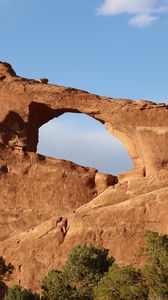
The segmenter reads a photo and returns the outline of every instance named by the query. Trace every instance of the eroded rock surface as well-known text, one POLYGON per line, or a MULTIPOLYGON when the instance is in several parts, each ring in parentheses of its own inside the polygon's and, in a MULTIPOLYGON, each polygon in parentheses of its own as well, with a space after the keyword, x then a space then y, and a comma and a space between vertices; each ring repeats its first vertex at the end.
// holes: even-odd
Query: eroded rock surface
POLYGON ((96 169, 79 166, 69 161, 55 159, 32 153, 17 156, 13 153, 8 151, 1 151, 0 166, 0 201, 1 205, 0 216, 0 242, 14 234, 38 225, 42 222, 47 220, 52 217, 56 217, 66 213, 70 213, 83 204, 88 202, 102 192, 108 187, 117 183, 117 177, 98 173, 96 169), (103 182, 96 180, 97 176, 103 179, 103 182))
POLYGON ((108 188, 101 194, 88 203, 83 205, 74 212, 50 219, 50 220, 19 234, 16 234, 0 243, 0 253, 3 253, 5 257, 8 261, 12 261, 15 266, 13 277, 13 282, 20 283, 24 286, 33 288, 35 290, 39 290, 41 278, 47 274, 49 269, 60 268, 64 265, 68 254, 74 245, 88 242, 102 246, 110 250, 109 254, 114 256, 119 264, 133 264, 139 266, 142 262, 142 258, 139 254, 139 249, 143 242, 144 231, 148 229, 162 233, 168 233, 168 221, 167 217, 168 197, 168 180, 153 182, 142 178, 141 182, 133 181, 128 183, 124 182, 108 188))
POLYGON ((135 101, 102 97, 79 90, 47 84, 47 81, 43 82, 19 77, 9 64, 0 62, 0 206, 0 254, 16 266, 13 276, 13 282, 35 290, 39 290, 40 280, 51 268, 60 268, 64 263, 69 252, 75 244, 89 242, 107 247, 120 264, 126 263, 141 264, 141 259, 138 253, 138 249, 143 240, 144 230, 149 229, 168 233, 167 209, 168 203, 168 105, 144 101, 135 101), (118 137, 125 145, 134 163, 134 169, 126 174, 121 174, 117 177, 107 174, 99 174, 95 169, 82 167, 68 161, 49 158, 36 154, 39 127, 51 119, 66 112, 79 112, 87 114, 104 124, 112 134, 118 137))

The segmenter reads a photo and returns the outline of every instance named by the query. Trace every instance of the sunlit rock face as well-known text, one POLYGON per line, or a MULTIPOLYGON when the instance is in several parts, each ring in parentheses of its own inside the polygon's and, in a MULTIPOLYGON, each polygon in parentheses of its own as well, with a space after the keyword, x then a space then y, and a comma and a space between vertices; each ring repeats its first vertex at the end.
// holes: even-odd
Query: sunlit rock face
POLYGON ((94 118, 104 124, 112 134, 116 136, 123 141, 134 163, 134 172, 139 174, 154 175, 167 166, 168 156, 167 147, 168 141, 167 137, 168 133, 168 114, 167 105, 144 101, 136 101, 116 99, 111 99, 90 94, 84 91, 53 85, 44 84, 36 81, 17 77, 11 66, 8 64, 0 63, 0 74, 6 76, 0 81, 1 89, 0 96, 1 101, 0 105, 1 137, 0 135, 1 144, 13 148, 21 148, 27 151, 36 152, 38 141, 38 133, 39 127, 55 117, 59 116, 65 112, 79 112, 84 113, 94 118))
POLYGON ((109 248, 110 254, 115 256, 119 263, 132 263, 139 264, 138 248, 143 240, 143 233, 145 229, 150 229, 168 233, 167 209, 168 191, 168 105, 144 101, 135 101, 102 97, 79 90, 49 84, 45 82, 18 77, 10 65, 0 62, 0 200, 1 207, 0 214, 0 254, 15 265, 15 269, 13 277, 14 282, 38 290, 40 279, 49 269, 62 266, 68 253, 75 244, 89 242, 109 248), (129 172, 116 176, 97 173, 96 169, 83 167, 68 161, 45 157, 36 153, 39 136, 39 128, 48 121, 61 115, 66 112, 83 113, 101 122, 109 131, 113 135, 119 138, 124 144, 134 164, 134 168, 129 172))
POLYGON ((38 141, 38 133, 39 127, 55 117, 59 116, 65 112, 79 112, 84 113, 94 118, 104 124, 112 134, 116 136, 123 141, 134 163, 134 171, 140 174, 148 176, 158 174, 158 172, 167 167, 168 155, 167 147, 168 145, 168 112, 167 105, 154 103, 145 101, 135 101, 119 99, 112 99, 91 94, 81 90, 53 85, 44 84, 36 81, 17 77, 11 66, 8 64, 0 63, 0 74, 6 76, 0 82, 1 90, 0 94, 1 104, 0 111, 1 131, 0 140, 2 145, 12 148, 21 148, 26 151, 36 152, 38 141))

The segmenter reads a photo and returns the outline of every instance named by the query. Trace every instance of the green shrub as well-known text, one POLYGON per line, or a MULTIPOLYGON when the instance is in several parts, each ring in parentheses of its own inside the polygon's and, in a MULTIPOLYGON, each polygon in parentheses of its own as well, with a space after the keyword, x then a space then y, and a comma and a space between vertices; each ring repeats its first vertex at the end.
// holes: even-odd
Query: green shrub
POLYGON ((62 272, 55 270, 49 272, 48 276, 43 279, 42 284, 42 295, 45 300, 55 300, 76 299, 87 300, 92 299, 92 291, 93 287, 108 270, 114 261, 114 259, 108 257, 108 251, 94 246, 85 244, 84 246, 79 245, 75 247, 69 255, 67 262, 62 272))
POLYGON ((4 299, 3 298, 7 290, 7 286, 4 281, 5 279, 9 279, 9 278, 13 271, 13 266, 9 263, 10 264, 6 264, 5 259, 4 261, 3 257, 0 257, 0 299, 4 299))
POLYGON ((4 298, 4 300, 38 300, 40 299, 39 295, 35 294, 33 294, 31 290, 24 289, 20 286, 16 286, 18 285, 14 286, 8 289, 8 290, 4 298))
POLYGON ((108 271, 109 267, 113 264, 114 260, 113 258, 109 258, 108 255, 108 250, 97 247, 90 245, 84 244, 86 245, 77 245, 72 251, 69 255, 68 259, 63 271, 66 276, 71 284, 72 285, 80 287, 85 287, 89 285, 93 285, 98 282, 101 277, 108 271))
POLYGON ((143 270, 143 274, 146 281, 146 283, 149 288, 149 299, 168 299, 168 236, 166 235, 159 235, 159 234, 155 232, 147 231, 145 235, 146 245, 147 246, 143 249, 143 253, 146 257, 146 262, 145 266, 143 270))
POLYGON ((110 268, 108 273, 102 278, 98 284, 94 289, 94 299, 97 300, 140 300, 147 299, 148 289, 144 286, 141 274, 141 272, 136 270, 131 266, 127 266, 121 267, 115 264, 110 268))
POLYGON ((3 257, 0 256, 0 281, 3 280, 4 277, 7 277, 11 275, 13 271, 14 267, 13 268, 12 264, 8 263, 10 264, 6 264, 5 259, 4 261, 3 257))
POLYGON ((53 270, 49 272, 47 277, 45 277, 42 281, 42 287, 41 285, 42 291, 42 299, 47 300, 61 300, 74 299, 78 299, 78 294, 75 288, 73 288, 69 285, 67 284, 64 276, 62 272, 55 270, 53 270))
POLYGON ((72 251, 69 256, 66 264, 63 271, 67 281, 68 281, 71 286, 76 287, 80 294, 85 295, 87 299, 92 299, 92 288, 108 270, 113 263, 115 259, 108 257, 108 250, 97 247, 90 245, 84 244, 86 245, 77 245, 72 251))

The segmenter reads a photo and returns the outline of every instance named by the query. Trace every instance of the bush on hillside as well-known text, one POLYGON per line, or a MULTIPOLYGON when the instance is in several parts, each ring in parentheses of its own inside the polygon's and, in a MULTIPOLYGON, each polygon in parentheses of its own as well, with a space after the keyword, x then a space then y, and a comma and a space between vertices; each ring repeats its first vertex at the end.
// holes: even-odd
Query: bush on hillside
POLYGON ((3 257, 1 255, 0 258, 0 281, 4 279, 4 277, 8 277, 12 274, 14 267, 13 268, 12 264, 8 263, 10 264, 6 264, 6 263, 3 257))
POLYGON ((90 245, 84 244, 86 245, 77 245, 72 251, 69 255, 63 271, 71 285, 84 288, 85 287, 93 285, 98 282, 101 277, 107 272, 108 272, 109 267, 113 264, 114 260, 113 258, 108 257, 108 250, 93 246, 94 245, 90 245))
POLYGON ((114 265, 110 268, 108 273, 102 278, 100 280, 98 284, 94 289, 94 299, 97 300, 145 300, 147 299, 148 291, 147 287, 144 285, 142 277, 141 272, 136 270, 131 266, 128 266, 120 267, 116 264, 112 264, 114 265))
POLYGON ((7 286, 4 281, 6 278, 6 280, 9 279, 9 278, 13 271, 13 267, 10 263, 8 264, 7 265, 3 257, 0 257, 0 299, 3 299, 4 296, 6 291, 7 291, 7 286))
POLYGON ((77 290, 66 283, 65 277, 64 276, 62 272, 57 270, 53 270, 49 272, 47 277, 46 277, 42 280, 42 284, 41 289, 42 287, 42 299, 45 300, 58 300, 73 299, 75 300, 79 299, 78 296, 77 290))
POLYGON ((68 259, 62 272, 56 270, 54 271, 50 271, 48 275, 42 282, 43 295, 44 299, 48 300, 52 300, 77 299, 92 299, 92 291, 93 287, 108 270, 113 263, 114 259, 108 257, 108 250, 103 249, 90 245, 77 245, 72 251, 69 255, 68 259))
POLYGON ((143 253, 146 257, 146 263, 142 271, 143 273, 144 278, 149 289, 149 299, 156 299, 160 300, 164 299, 168 299, 168 235, 160 235, 156 232, 147 231, 145 234, 146 247, 143 249, 143 253))
POLYGON ((4 300, 40 300, 40 298, 38 294, 33 294, 31 290, 23 289, 21 286, 17 285, 15 286, 14 286, 8 289, 8 290, 4 298, 4 300))

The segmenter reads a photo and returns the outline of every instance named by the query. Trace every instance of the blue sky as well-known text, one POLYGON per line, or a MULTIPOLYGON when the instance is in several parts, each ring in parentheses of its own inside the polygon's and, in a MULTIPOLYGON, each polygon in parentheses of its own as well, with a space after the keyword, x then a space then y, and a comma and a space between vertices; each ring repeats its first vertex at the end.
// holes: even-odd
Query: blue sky
MULTIPOLYGON (((168 66, 168 0, 67 0, 31 0, 27 1, 19 0, 0 0, 0 60, 7 61, 13 65, 18 75, 31 78, 44 77, 49 78, 49 82, 83 89, 97 94, 121 98, 144 99, 168 103, 168 78, 167 74, 168 66)), ((63 123, 66 127, 66 118, 72 118, 68 114, 63 123)), ((88 128, 85 123, 84 128, 88 128)))

